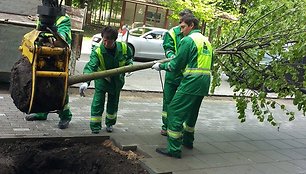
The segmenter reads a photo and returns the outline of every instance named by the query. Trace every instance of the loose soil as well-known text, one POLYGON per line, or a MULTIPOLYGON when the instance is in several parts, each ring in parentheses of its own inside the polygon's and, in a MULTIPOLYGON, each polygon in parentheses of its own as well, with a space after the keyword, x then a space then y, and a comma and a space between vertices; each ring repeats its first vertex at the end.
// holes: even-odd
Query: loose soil
POLYGON ((69 138, 60 140, 48 139, 28 139, 12 141, 4 141, 0 142, 0 173, 3 174, 79 174, 133 174, 147 174, 148 172, 141 167, 139 163, 139 158, 142 158, 142 156, 131 151, 122 151, 113 145, 112 141, 108 140, 97 142, 86 141, 86 137, 81 141, 76 142, 69 138))
MULTIPOLYGON (((63 103, 62 103, 64 95, 64 78, 52 78, 36 77, 34 98, 30 113, 46 112, 55 110, 59 110, 63 107, 63 103)), ((20 111, 28 113, 30 107, 30 103, 32 92, 32 65, 26 57, 21 57, 13 66, 11 70, 10 89, 11 96, 15 105, 20 111)), ((49 63, 41 70, 54 71, 59 71, 55 67, 47 66, 49 63)), ((56 63, 52 62, 49 64, 52 65, 56 63)))

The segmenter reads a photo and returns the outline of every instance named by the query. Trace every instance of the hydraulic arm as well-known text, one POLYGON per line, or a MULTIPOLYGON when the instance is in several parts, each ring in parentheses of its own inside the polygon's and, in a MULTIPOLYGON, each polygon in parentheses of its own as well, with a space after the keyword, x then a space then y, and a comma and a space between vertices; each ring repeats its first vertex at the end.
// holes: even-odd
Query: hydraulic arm
MULTIPOLYGON (((99 72, 91 74, 68 77, 68 69, 70 54, 71 52, 69 44, 60 36, 55 25, 55 20, 60 16, 66 15, 64 9, 58 4, 57 0, 43 0, 42 5, 38 7, 39 20, 37 28, 24 35, 20 49, 22 56, 14 65, 11 71, 10 93, 14 103, 19 110, 26 113, 49 112, 63 109, 68 87, 69 85, 119 74, 149 68, 155 63, 151 62, 137 65, 133 65, 99 72)), ((158 62, 170 61, 169 59, 165 59, 158 62)))
POLYGON ((63 107, 67 91, 68 71, 69 59, 71 50, 69 45, 59 34, 55 25, 56 18, 65 15, 65 11, 59 4, 57 0, 42 0, 42 5, 38 7, 39 20, 37 26, 37 28, 24 35, 20 48, 22 56, 13 66, 11 74, 11 82, 10 87, 11 95, 17 108, 26 113, 41 112, 51 111, 60 109, 63 107))

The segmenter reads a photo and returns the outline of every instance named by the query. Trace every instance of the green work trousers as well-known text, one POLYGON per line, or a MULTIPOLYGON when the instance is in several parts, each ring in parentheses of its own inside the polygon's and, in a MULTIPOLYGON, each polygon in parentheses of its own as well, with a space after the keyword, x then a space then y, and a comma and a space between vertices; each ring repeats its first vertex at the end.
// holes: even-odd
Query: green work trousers
MULTIPOLYGON (((102 120, 102 115, 104 111, 105 97, 106 93, 103 89, 95 88, 95 91, 91 107, 91 114, 90 127, 92 131, 97 131, 101 130, 102 126, 101 124, 102 120)), ((117 118, 118 105, 119 103, 120 89, 119 91, 115 91, 114 93, 107 92, 107 98, 106 115, 105 124, 106 126, 110 126, 115 125, 117 118)))
POLYGON ((162 121, 163 125, 162 126, 162 130, 167 130, 167 117, 168 113, 167 110, 168 106, 173 98, 179 85, 167 82, 166 80, 164 84, 163 99, 162 116, 162 121))
POLYGON ((168 135, 168 139, 167 149, 169 153, 175 156, 181 156, 181 145, 184 144, 189 146, 193 146, 194 136, 194 128, 197 120, 200 107, 204 96, 185 94, 178 91, 174 96, 171 102, 168 107, 168 129, 167 131, 168 135))
MULTIPOLYGON (((72 116, 72 114, 70 110, 69 103, 68 105, 69 101, 69 96, 68 94, 66 95, 65 104, 63 110, 58 111, 59 117, 62 120, 71 120, 72 116)), ((43 120, 47 119, 48 113, 48 112, 46 113, 36 113, 34 116, 39 119, 42 120, 43 120)))

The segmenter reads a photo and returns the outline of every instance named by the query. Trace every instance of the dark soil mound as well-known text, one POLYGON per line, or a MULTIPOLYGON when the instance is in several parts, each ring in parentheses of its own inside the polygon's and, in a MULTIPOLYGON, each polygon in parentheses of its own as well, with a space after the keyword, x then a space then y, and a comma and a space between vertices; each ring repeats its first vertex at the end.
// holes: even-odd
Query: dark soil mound
POLYGON ((20 58, 13 66, 11 70, 10 89, 11 96, 14 102, 14 103, 19 110, 23 112, 27 112, 28 111, 31 97, 32 83, 32 68, 30 62, 25 58, 20 58))
POLYGON ((86 137, 84 142, 75 142, 70 139, 55 140, 47 139, 31 139, 19 140, 12 142, 0 142, 0 173, 11 174, 58 174, 85 174, 89 173, 100 174, 100 173, 107 174, 114 174, 118 173, 127 174, 144 174, 149 173, 142 168, 138 162, 139 155, 138 155, 131 151, 127 152, 118 150, 115 146, 113 146, 111 141, 107 140, 103 142, 96 143, 90 142, 86 142, 86 137))

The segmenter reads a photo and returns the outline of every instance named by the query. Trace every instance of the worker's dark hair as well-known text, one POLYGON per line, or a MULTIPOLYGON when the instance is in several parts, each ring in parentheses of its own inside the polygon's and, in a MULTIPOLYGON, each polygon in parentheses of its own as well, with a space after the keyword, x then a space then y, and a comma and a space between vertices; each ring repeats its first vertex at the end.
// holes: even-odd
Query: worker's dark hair
POLYGON ((182 17, 188 14, 193 14, 193 12, 189 9, 186 9, 182 10, 180 13, 179 11, 179 16, 182 17))
POLYGON ((183 22, 187 24, 189 27, 193 22, 194 26, 194 29, 198 29, 199 27, 199 21, 195 16, 191 14, 186 14, 188 15, 183 16, 181 20, 181 22, 183 22))
POLYGON ((118 36, 118 32, 117 29, 114 28, 110 26, 107 26, 103 28, 101 34, 102 38, 104 38, 110 40, 116 40, 118 36))

